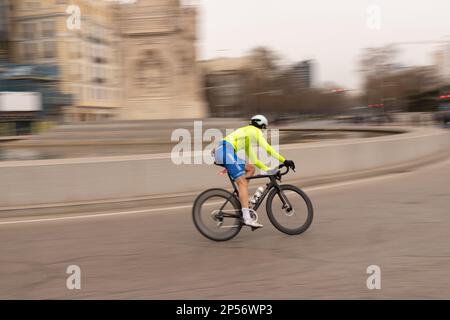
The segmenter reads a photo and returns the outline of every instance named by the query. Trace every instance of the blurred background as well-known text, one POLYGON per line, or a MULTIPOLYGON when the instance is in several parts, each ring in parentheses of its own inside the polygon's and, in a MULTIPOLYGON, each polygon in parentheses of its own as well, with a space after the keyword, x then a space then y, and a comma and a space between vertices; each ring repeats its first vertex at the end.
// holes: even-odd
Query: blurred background
POLYGON ((423 10, 425 4, 415 1, 409 3, 408 10, 382 3, 355 3, 347 12, 330 3, 318 14, 319 4, 306 6, 289 0, 282 5, 249 1, 244 4, 238 2, 146 0, 134 1, 70 0, 0 0, 0 136, 11 136, 44 132, 55 125, 81 122, 189 118, 226 117, 243 118, 255 113, 264 113, 274 121, 331 118, 350 122, 385 123, 394 121, 392 113, 432 113, 434 121, 447 122, 450 97, 450 29, 447 22, 440 20, 441 12, 448 12, 448 3, 441 1, 433 2, 429 10, 423 10), (415 37, 414 30, 424 30, 415 37), (306 17, 315 13, 314 20, 306 17))
POLYGON ((348 0, 344 1, 258 0, 0 0, 0 239, 2 250, 0 298, 252 298, 450 298, 448 209, 450 164, 448 151, 450 144, 450 2, 446 0, 348 0), (210 187, 230 187, 228 179, 187 152, 190 165, 175 165, 171 151, 181 138, 173 135, 175 128, 195 132, 194 120, 202 120, 199 135, 204 141, 187 140, 192 147, 214 144, 206 129, 231 129, 248 124, 249 116, 262 113, 269 118, 271 128, 279 129, 281 154, 297 163, 298 171, 283 178, 310 194, 316 211, 312 229, 299 237, 285 237, 271 227, 261 208, 260 216, 265 227, 255 233, 244 231, 230 243, 212 244, 195 231, 191 216, 192 203, 200 192, 210 187), (366 267, 379 264, 383 273, 383 290, 378 295, 366 288, 366 267), (83 271, 83 291, 67 291, 65 273, 68 264, 79 265, 83 271))

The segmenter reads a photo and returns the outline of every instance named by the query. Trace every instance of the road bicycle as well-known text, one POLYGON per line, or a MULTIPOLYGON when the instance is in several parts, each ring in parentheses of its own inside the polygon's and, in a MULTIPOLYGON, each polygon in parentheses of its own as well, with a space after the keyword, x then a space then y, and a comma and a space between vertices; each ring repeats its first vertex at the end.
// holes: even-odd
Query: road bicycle
MULTIPOLYGON (((246 178, 249 180, 264 179, 265 178, 269 179, 260 197, 256 199, 252 209, 256 211, 261 205, 267 196, 265 207, 268 217, 273 226, 280 231, 289 235, 298 235, 306 231, 310 226, 313 220, 313 205, 309 198, 300 188, 288 184, 280 185, 282 177, 288 173, 291 169, 283 164, 281 164, 277 173, 271 174, 256 175, 246 178), (286 168, 286 170, 281 171, 282 168, 286 168)), ((216 241, 226 241, 235 237, 240 231, 244 224, 241 211, 241 205, 238 197, 239 192, 236 184, 228 172, 228 177, 234 190, 232 193, 224 189, 215 188, 207 190, 200 194, 196 199, 193 206, 192 213, 194 223, 198 231, 207 238, 216 241)), ((252 231, 256 230, 252 226, 252 231)), ((253 218, 259 218, 255 215, 253 218)))

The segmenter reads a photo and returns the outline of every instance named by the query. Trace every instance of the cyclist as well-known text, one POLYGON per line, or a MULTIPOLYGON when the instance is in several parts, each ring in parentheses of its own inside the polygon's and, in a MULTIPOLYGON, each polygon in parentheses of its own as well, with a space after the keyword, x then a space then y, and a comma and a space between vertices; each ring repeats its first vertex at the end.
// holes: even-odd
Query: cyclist
POLYGON ((239 128, 224 138, 215 149, 214 154, 216 164, 223 166, 226 168, 231 177, 237 184, 239 191, 239 198, 241 205, 244 224, 256 228, 262 227, 262 224, 258 223, 257 218, 253 219, 251 213, 255 210, 249 209, 248 182, 246 178, 253 175, 255 171, 255 166, 269 174, 276 174, 278 169, 271 170, 263 163, 258 159, 256 154, 252 147, 252 143, 256 143, 266 151, 270 155, 288 167, 295 169, 295 165, 293 161, 287 160, 273 149, 267 142, 262 133, 261 129, 266 129, 268 125, 268 119, 262 115, 257 115, 252 117, 249 125, 239 128), (246 163, 245 160, 239 158, 236 153, 245 149, 245 153, 252 163, 246 163))

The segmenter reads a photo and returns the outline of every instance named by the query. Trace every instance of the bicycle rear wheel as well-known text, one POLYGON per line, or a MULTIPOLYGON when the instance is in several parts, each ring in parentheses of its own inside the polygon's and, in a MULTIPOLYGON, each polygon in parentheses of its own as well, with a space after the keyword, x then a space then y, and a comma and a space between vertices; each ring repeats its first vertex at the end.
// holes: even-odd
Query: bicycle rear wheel
POLYGON ((216 241, 226 241, 231 239, 239 233, 242 227, 242 221, 240 217, 241 206, 239 200, 231 193, 222 189, 210 189, 199 195, 195 200, 192 212, 194 224, 199 232, 208 239, 216 241))
POLYGON ((306 231, 312 223, 313 217, 313 207, 311 202, 307 195, 300 189, 292 185, 281 185, 280 187, 281 191, 274 189, 269 193, 266 204, 266 208, 269 219, 274 226, 280 231, 289 235, 297 235, 306 231), (292 207, 291 210, 285 206, 281 198, 282 196, 289 201, 292 207))

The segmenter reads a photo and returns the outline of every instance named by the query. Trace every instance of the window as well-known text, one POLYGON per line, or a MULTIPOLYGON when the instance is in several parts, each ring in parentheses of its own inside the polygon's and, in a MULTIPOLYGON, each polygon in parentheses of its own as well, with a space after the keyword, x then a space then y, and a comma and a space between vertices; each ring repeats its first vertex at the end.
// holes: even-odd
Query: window
POLYGON ((73 63, 70 66, 70 73, 73 81, 74 79, 77 80, 78 80, 80 76, 80 70, 77 64, 73 63))
POLYGON ((84 48, 85 52, 85 56, 87 57, 91 57, 91 49, 89 45, 85 45, 84 48))
POLYGON ((55 30, 56 28, 55 21, 44 21, 42 24, 42 36, 45 37, 54 37, 55 35, 55 30))
POLYGON ((110 52, 106 49, 104 49, 103 52, 102 59, 103 57, 103 62, 105 63, 109 62, 107 61, 110 60, 110 52))
POLYGON ((23 38, 29 40, 35 39, 36 33, 36 25, 33 23, 25 23, 22 25, 23 29, 23 38))
POLYGON ((36 44, 32 43, 25 43, 23 47, 23 58, 27 61, 25 62, 33 61, 36 55, 37 55, 36 44))
POLYGON ((101 61, 102 54, 102 50, 101 48, 96 46, 97 47, 93 47, 92 52, 92 61, 95 63, 101 63, 102 59, 101 61))
POLYGON ((48 59, 52 59, 56 57, 56 45, 54 41, 46 41, 42 44, 44 45, 44 58, 48 59))
POLYGON ((78 85, 73 85, 72 88, 73 91, 72 92, 75 96, 78 101, 81 100, 81 90, 82 90, 80 86, 78 85))
POLYGON ((79 86, 77 86, 76 91, 75 90, 78 100, 82 100, 83 94, 83 88, 79 86))
MULTIPOLYGON (((91 76, 90 72, 90 68, 89 66, 85 66, 84 78, 86 81, 90 81, 91 76)), ((87 94, 86 96, 88 96, 87 94)))
POLYGON ((81 57, 81 45, 76 42, 72 42, 69 44, 70 52, 70 56, 72 59, 76 59, 81 57))

